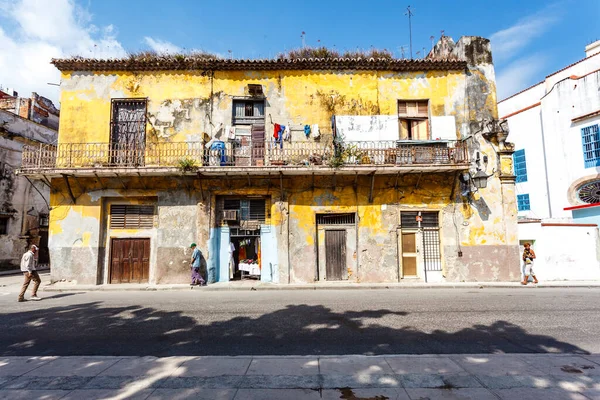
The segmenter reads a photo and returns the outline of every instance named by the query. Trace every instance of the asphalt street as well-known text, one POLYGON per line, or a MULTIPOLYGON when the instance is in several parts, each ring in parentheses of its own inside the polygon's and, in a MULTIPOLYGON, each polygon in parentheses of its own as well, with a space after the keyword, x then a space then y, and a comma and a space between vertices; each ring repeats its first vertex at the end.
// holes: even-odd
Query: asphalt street
POLYGON ((16 302, 20 276, 0 278, 0 356, 47 355, 112 355, 116 356, 225 355, 457 354, 490 353, 600 353, 600 289, 577 288, 545 289, 531 287, 516 289, 434 289, 295 291, 230 291, 208 292, 198 288, 182 291, 151 291, 59 293, 41 292, 42 302, 16 302))

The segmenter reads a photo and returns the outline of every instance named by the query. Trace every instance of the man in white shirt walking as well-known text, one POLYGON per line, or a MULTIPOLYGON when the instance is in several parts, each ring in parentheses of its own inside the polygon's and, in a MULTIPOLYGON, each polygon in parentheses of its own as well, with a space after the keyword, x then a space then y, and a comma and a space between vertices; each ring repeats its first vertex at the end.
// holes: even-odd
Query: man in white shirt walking
POLYGON ((21 270, 24 274, 25 279, 18 298, 19 303, 25 301, 24 296, 32 279, 34 283, 32 290, 32 295, 30 300, 38 301, 42 299, 37 296, 37 291, 40 284, 41 280, 35 266, 36 262, 35 255, 39 247, 32 245, 28 251, 23 254, 21 261, 21 270))

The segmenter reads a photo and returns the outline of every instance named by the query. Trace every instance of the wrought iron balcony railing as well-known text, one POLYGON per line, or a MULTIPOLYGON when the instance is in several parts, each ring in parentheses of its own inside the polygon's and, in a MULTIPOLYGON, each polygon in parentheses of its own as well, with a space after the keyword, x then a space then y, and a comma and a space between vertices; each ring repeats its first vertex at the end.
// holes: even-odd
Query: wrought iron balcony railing
POLYGON ((216 142, 205 144, 201 142, 170 142, 148 143, 140 145, 124 145, 112 143, 63 143, 56 146, 48 145, 24 146, 21 171, 74 169, 85 168, 180 168, 188 171, 197 168, 228 167, 236 168, 257 167, 269 167, 280 168, 305 166, 329 168, 359 165, 388 166, 465 165, 469 163, 467 146, 464 141, 438 141, 419 142, 397 141, 369 141, 336 143, 302 142, 289 143, 259 142, 249 140, 238 142, 216 142))

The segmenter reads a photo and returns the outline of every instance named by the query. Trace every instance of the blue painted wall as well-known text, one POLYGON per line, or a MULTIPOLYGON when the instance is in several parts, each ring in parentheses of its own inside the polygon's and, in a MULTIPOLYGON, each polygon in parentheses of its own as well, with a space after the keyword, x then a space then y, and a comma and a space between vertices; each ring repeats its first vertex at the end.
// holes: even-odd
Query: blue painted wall
POLYGON ((229 258, 230 228, 228 227, 217 228, 220 230, 219 241, 219 255, 218 282, 229 282, 229 258))
POLYGON ((596 224, 600 226, 600 207, 592 207, 588 208, 576 210, 572 210, 573 219, 575 223, 596 224))
POLYGON ((261 282, 270 282, 279 283, 278 253, 277 238, 275 233, 276 229, 270 225, 261 225, 261 282))

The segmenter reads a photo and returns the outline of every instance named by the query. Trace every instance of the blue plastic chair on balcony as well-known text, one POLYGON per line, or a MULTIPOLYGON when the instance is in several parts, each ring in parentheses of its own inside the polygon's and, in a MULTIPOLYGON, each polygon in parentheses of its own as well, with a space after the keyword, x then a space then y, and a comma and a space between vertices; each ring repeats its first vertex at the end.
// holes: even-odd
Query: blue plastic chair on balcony
POLYGON ((217 165, 224 166, 227 164, 226 149, 226 144, 222 141, 216 141, 210 145, 210 165, 217 165))

